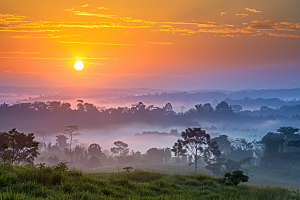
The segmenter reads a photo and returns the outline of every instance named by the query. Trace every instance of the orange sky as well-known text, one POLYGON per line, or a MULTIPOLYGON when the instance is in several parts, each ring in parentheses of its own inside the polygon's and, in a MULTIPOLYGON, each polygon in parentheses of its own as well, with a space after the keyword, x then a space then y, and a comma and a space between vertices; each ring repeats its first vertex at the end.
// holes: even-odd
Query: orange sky
POLYGON ((93 0, 85 1, 78 0, 72 1, 9 0, 0 2, 0 85, 27 86, 78 86, 110 88, 147 87, 166 89, 232 89, 300 87, 298 78, 300 70, 300 1, 290 0, 276 0, 272 1, 260 0, 247 1, 233 0, 226 1, 220 0, 205 1, 201 0, 195 0, 183 1, 179 0, 125 1, 118 0, 100 1, 93 0), (79 72, 73 69, 74 62, 80 58, 85 65, 85 69, 79 72))

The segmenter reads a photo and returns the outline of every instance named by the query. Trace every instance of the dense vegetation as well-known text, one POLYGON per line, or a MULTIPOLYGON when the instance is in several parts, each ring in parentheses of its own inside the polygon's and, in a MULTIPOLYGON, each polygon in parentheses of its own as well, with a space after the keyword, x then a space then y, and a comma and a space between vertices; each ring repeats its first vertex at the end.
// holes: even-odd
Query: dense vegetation
POLYGON ((224 186, 224 179, 201 174, 168 175, 154 172, 140 171, 117 173, 83 173, 80 171, 68 171, 54 170, 48 167, 40 168, 26 168, 22 166, 13 166, 9 164, 0 164, 0 199, 96 199, 143 199, 147 200, 154 199, 252 199, 264 200, 269 199, 300 199, 298 195, 298 191, 294 191, 287 188, 279 187, 267 187, 251 185, 241 184, 237 186, 224 186))
POLYGON ((61 124, 75 124, 82 128, 98 128, 106 126, 135 123, 142 123, 169 126, 177 125, 186 126, 199 126, 199 122, 208 122, 210 121, 226 123, 261 123, 270 120, 282 120, 288 122, 297 122, 300 118, 300 105, 290 106, 284 106, 279 109, 273 109, 263 105, 259 110, 249 111, 245 110, 239 105, 229 105, 224 101, 217 104, 214 109, 210 103, 200 104, 196 104, 195 107, 185 112, 180 112, 176 113, 173 108, 171 103, 167 103, 162 107, 156 107, 153 105, 146 105, 142 102, 138 102, 130 107, 106 108, 102 107, 97 107, 90 103, 85 103, 81 100, 78 100, 77 109, 71 109, 71 103, 56 101, 24 103, 9 105, 4 103, 0 105, 0 122, 4 128, 11 128, 14 124, 18 124, 18 128, 30 130, 33 127, 37 127, 50 128, 48 124, 52 124, 51 129, 57 131, 62 128, 61 124))

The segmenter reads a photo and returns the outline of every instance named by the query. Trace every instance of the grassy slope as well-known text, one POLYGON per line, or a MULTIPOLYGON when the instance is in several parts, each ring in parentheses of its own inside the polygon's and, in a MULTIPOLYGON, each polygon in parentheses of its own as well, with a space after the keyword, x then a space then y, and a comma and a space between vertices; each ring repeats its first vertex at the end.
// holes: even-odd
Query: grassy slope
MULTIPOLYGON (((250 178, 248 183, 252 184, 265 185, 275 185, 287 187, 295 187, 295 188, 299 187, 299 182, 300 168, 288 169, 268 169, 251 166, 244 171, 250 178)), ((194 172, 194 166, 189 166, 186 164, 148 164, 150 165, 142 164, 134 164, 130 165, 118 165, 121 172, 125 166, 131 166, 135 169, 143 170, 148 171, 152 171, 167 174, 190 174, 194 172)), ((106 166, 99 168, 90 170, 87 172, 94 172, 107 173, 118 172, 117 166, 106 166)), ((203 166, 198 166, 198 172, 204 174, 212 175, 210 171, 203 166)))
POLYGON ((224 186, 221 183, 223 179, 201 174, 193 175, 194 174, 173 175, 163 174, 155 172, 139 171, 135 171, 128 173, 86 173, 84 174, 79 171, 70 171, 68 172, 54 171, 49 168, 40 170, 35 168, 31 169, 20 167, 16 167, 6 166, 5 170, 0 164, 0 199, 126 199, 130 200, 137 199, 183 199, 257 199, 300 199, 298 193, 282 187, 265 187, 242 184, 236 187, 224 186))

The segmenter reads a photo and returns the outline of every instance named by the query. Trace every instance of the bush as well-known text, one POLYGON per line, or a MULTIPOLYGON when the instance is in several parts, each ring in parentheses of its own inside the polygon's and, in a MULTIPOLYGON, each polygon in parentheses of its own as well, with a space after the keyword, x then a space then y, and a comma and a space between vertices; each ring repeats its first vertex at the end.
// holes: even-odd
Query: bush
POLYGON ((225 172, 223 180, 224 180, 225 185, 235 185, 235 186, 237 185, 241 182, 248 182, 249 178, 248 176, 243 174, 243 171, 239 170, 236 170, 231 173, 227 172, 225 172))

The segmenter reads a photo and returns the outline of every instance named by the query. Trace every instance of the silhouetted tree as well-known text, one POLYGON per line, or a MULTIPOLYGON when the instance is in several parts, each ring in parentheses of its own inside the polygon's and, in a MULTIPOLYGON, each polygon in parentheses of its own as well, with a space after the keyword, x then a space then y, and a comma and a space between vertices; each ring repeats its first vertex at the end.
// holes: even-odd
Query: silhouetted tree
POLYGON ((68 135, 70 140, 69 145, 69 150, 72 151, 72 144, 74 144, 78 142, 78 140, 76 139, 74 139, 74 137, 82 135, 79 132, 79 128, 76 126, 67 126, 67 129, 65 131, 65 135, 68 135))
POLYGON ((275 133, 273 132, 269 132, 261 140, 265 148, 265 149, 260 165, 264 167, 272 167, 277 168, 280 166, 279 159, 279 152, 281 152, 280 148, 282 147, 282 143, 284 143, 285 142, 284 137, 282 134, 275 133))
POLYGON ((34 133, 31 133, 27 134, 18 132, 16 129, 12 129, 12 130, 8 132, 9 133, 5 132, 0 133, 0 150, 1 158, 2 162, 9 162, 13 164, 26 163, 32 163, 37 156, 39 155, 38 150, 38 146, 39 142, 35 141, 34 140, 34 133))
POLYGON ((115 147, 112 147, 111 150, 112 153, 118 156, 126 156, 129 152, 128 144, 125 143, 121 141, 115 141, 114 143, 115 147))
POLYGON ((87 150, 88 150, 88 152, 91 156, 95 156, 100 157, 104 155, 104 153, 102 153, 101 148, 99 144, 94 143, 90 145, 87 150))
POLYGON ((195 173, 197 173, 197 162, 200 157, 204 157, 205 161, 208 162, 212 162, 215 158, 220 156, 220 152, 218 149, 218 145, 217 147, 216 142, 211 142, 210 137, 210 135, 200 128, 187 128, 186 130, 182 132, 181 137, 183 138, 178 139, 171 150, 175 153, 175 156, 180 155, 184 155, 191 156, 193 162, 195 166, 195 173))
POLYGON ((151 163, 155 163, 160 164, 158 163, 163 163, 163 158, 164 160, 165 154, 164 149, 163 149, 152 148, 148 149, 146 153, 147 155, 147 160, 151 163))
POLYGON ((67 146, 67 142, 66 142, 68 138, 64 135, 59 135, 55 137, 58 139, 56 139, 59 150, 60 149, 63 151, 67 146))

